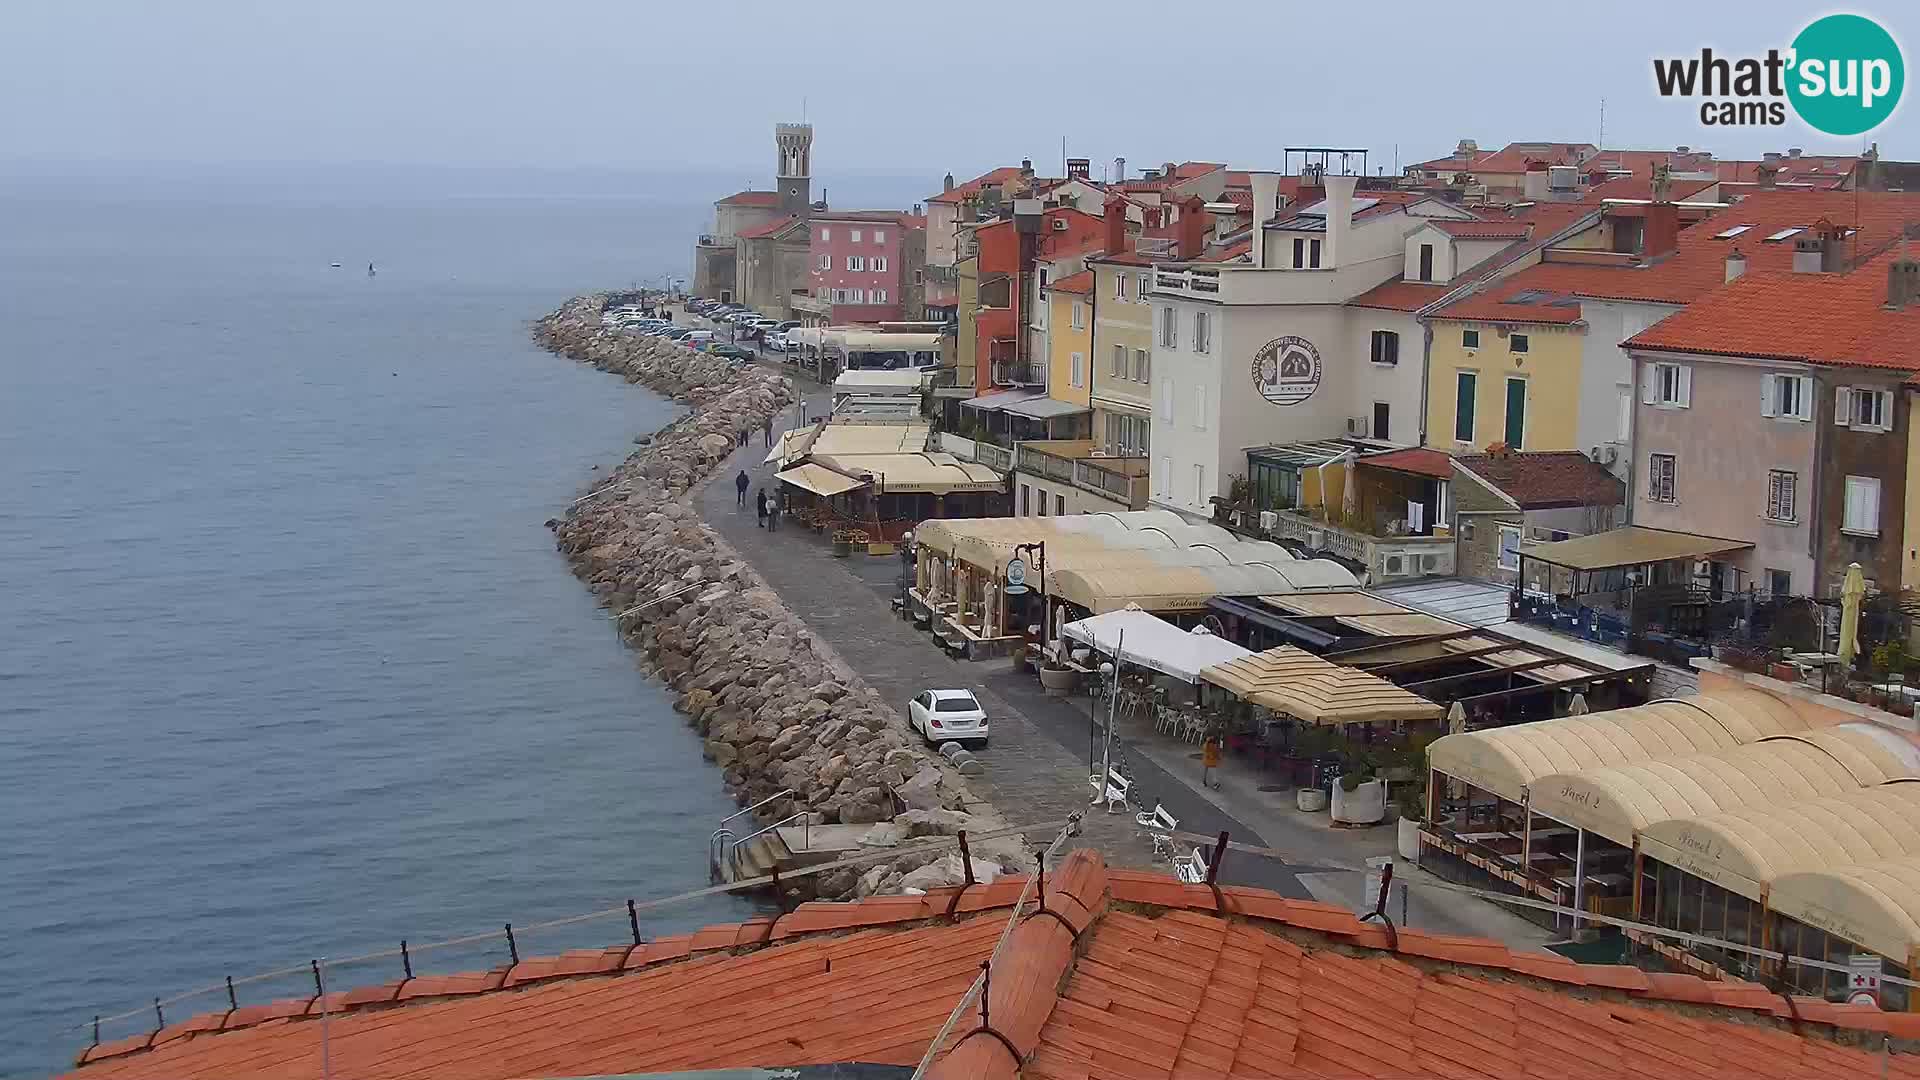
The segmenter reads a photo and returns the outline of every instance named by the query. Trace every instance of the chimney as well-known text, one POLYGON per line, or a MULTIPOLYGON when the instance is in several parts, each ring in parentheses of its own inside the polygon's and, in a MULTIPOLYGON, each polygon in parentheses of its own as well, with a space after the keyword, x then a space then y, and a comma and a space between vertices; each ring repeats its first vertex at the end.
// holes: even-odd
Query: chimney
POLYGON ((1280 176, 1269 172, 1249 172, 1252 195, 1252 206, 1251 261, 1255 267, 1265 267, 1265 226, 1278 209, 1277 204, 1280 176))
POLYGON ((1772 190, 1776 188, 1779 165, 1764 162, 1757 167, 1756 172, 1759 190, 1772 190))
POLYGON ((1745 274, 1747 266, 1747 260, 1743 253, 1736 247, 1727 256, 1725 262, 1725 281, 1731 283, 1745 274))
POLYGON ((1548 195, 1548 182, 1549 176, 1546 162, 1529 160, 1526 164, 1526 168, 1523 179, 1523 197, 1529 200, 1538 201, 1545 200, 1548 195))
POLYGON ((1206 238, 1208 218, 1204 210, 1204 201, 1196 196, 1192 196, 1180 205, 1180 212, 1176 224, 1176 257, 1183 260, 1197 258, 1203 251, 1206 238))
POLYGON ((1350 230, 1353 199, 1358 177, 1349 175, 1325 175, 1323 180, 1326 191, 1325 207, 1327 227, 1323 269, 1338 269, 1344 256, 1347 239, 1350 230))
POLYGON ((1889 263, 1886 308, 1897 312, 1914 305, 1920 305, 1920 262, 1907 255, 1889 263))
POLYGON ((1112 182, 1117 183, 1124 182, 1126 178, 1126 158, 1117 156, 1114 160, 1112 182))
POLYGON ((1066 171, 1067 179, 1085 181, 1089 179, 1090 173, 1090 160, 1083 158, 1073 158, 1066 161, 1066 171))
POLYGON ((1787 153, 1790 159, 1799 160, 1802 156, 1803 150, 1799 147, 1790 147, 1787 153))
POLYGON ((952 173, 948 172, 944 178, 943 185, 943 192, 950 192, 955 186, 955 179, 952 173))
POLYGON ((1670 202, 1661 201, 1648 204, 1645 208, 1641 260, 1648 262, 1672 253, 1676 249, 1679 229, 1677 206, 1670 202))
POLYGON ((1173 180, 1176 164, 1170 161, 1163 164, 1160 175, 1169 180, 1173 180))
POLYGON ((1108 255, 1116 255, 1128 251, 1126 233, 1126 200, 1117 196, 1112 196, 1104 203, 1105 250, 1108 255))
POLYGON ((1813 230, 1798 235, 1794 241, 1794 250, 1792 269, 1794 273, 1820 273, 1822 268, 1824 246, 1821 239, 1813 230))

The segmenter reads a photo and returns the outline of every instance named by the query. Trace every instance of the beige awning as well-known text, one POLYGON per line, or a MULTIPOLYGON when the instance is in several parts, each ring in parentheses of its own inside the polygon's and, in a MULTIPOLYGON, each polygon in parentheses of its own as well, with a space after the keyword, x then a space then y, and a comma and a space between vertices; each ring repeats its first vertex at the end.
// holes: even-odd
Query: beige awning
MULTIPOLYGON (((1201 565, 1163 565, 1143 561, 1136 565, 1105 569, 1061 569, 1047 574, 1049 592, 1098 614, 1134 605, 1151 612, 1203 611, 1214 597, 1355 584, 1350 571, 1326 560, 1298 560, 1275 564, 1257 563, 1237 565, 1215 560, 1201 565)), ((1051 544, 1047 556, 1055 559, 1051 544)))
POLYGON ((1646 857, 1672 866, 1750 899, 1777 894, 1777 883, 1788 874, 1832 869, 1899 856, 1920 856, 1920 782, 1902 780, 1831 797, 1775 805, 1755 805, 1687 819, 1674 819, 1650 824, 1641 834, 1641 849, 1646 857))
POLYGON ((1637 526, 1629 526, 1605 532, 1551 543, 1529 546, 1522 552, 1526 558, 1582 571, 1610 569, 1681 559, 1696 559, 1753 548, 1752 542, 1637 526))
POLYGON ((1292 646, 1282 646, 1202 670, 1201 678, 1248 702, 1316 724, 1336 725, 1377 722, 1405 722, 1441 719, 1444 708, 1378 677, 1351 667, 1344 667, 1292 646))
POLYGON ((854 479, 814 463, 806 463, 776 474, 775 479, 824 497, 831 497, 868 485, 863 481, 854 479))
POLYGON ((1920 856, 1909 855, 1833 869, 1783 875, 1773 882, 1768 899, 1771 910, 1869 950, 1904 967, 1911 964, 1916 950, 1920 950, 1920 856))
POLYGON ((865 454, 821 453, 816 446, 813 456, 816 461, 844 474, 871 478, 881 493, 946 493, 976 491, 1004 491, 1005 478, 988 466, 962 461, 945 453, 885 453, 865 454))
POLYGON ((1301 617, 1323 617, 1389 615, 1406 614, 1410 609, 1396 602, 1361 591, 1340 591, 1316 594, 1265 596, 1259 598, 1262 603, 1284 612, 1301 617))
POLYGON ((1593 714, 1447 735, 1435 741, 1428 752, 1432 769, 1517 803, 1536 780, 1547 775, 1727 749, 1771 736, 1806 730, 1811 725, 1789 710, 1775 712, 1757 704, 1746 710, 1724 700, 1700 696, 1683 699, 1666 699, 1632 707, 1593 714), (1721 720, 1721 712, 1738 719, 1721 720))

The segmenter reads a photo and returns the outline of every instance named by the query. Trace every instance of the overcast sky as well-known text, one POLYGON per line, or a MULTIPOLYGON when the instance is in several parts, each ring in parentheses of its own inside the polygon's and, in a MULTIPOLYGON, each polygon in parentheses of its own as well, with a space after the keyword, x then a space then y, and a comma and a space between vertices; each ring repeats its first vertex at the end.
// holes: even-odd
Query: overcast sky
MULTIPOLYGON (((1643 148, 1691 144, 1731 158, 1799 144, 1812 152, 1855 152, 1860 141, 1823 139, 1805 128, 1717 130, 1700 127, 1694 107, 1654 95, 1649 54, 1695 55, 1703 44, 1741 54, 1784 45, 1818 10, 1804 3, 1746 0, 1734 5, 1654 3, 1483 5, 1127 0, 1058 5, 855 0, 669 3, 658 0, 10 0, 0 6, 0 159, 18 162, 313 162, 732 170, 765 184, 772 168, 771 124, 804 115, 816 125, 815 174, 827 181, 837 171, 967 175, 1029 156, 1046 172, 1057 168, 1064 134, 1070 155, 1140 166, 1187 157, 1277 168, 1285 145, 1368 146, 1377 168, 1441 155, 1466 136, 1492 147, 1514 139, 1597 140, 1604 96, 1607 144, 1643 148)), ((1889 157, 1919 158, 1920 113, 1911 101, 1877 136, 1889 157)), ((1909 3, 1856 9, 1892 28, 1915 66, 1920 9, 1909 3)))

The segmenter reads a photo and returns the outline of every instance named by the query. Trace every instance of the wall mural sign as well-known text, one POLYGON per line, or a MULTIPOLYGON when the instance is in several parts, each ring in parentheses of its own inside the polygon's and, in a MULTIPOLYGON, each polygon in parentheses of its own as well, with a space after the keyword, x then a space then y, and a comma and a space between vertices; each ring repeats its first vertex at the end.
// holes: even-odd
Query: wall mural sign
POLYGON ((1255 387, 1266 400, 1275 405, 1290 406, 1299 404, 1311 397, 1320 385, 1323 367, 1321 356, 1312 343, 1298 336, 1285 336, 1269 342, 1257 352, 1251 367, 1251 374, 1255 387))

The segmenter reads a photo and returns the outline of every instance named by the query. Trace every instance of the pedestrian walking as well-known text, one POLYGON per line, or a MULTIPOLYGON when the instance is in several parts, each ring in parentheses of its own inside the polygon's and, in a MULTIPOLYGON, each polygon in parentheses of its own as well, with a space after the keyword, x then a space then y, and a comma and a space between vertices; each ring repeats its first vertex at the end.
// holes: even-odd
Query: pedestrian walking
POLYGON ((763 429, 764 444, 770 448, 772 444, 772 420, 770 415, 764 422, 763 429))
POLYGON ((756 492, 756 504, 757 526, 762 528, 766 527, 768 512, 768 500, 763 487, 756 492))
POLYGON ((748 474, 742 469, 736 477, 735 482, 737 497, 737 507, 744 508, 746 504, 746 493, 750 483, 748 474))
POLYGON ((776 494, 775 498, 769 499, 768 514, 768 531, 777 531, 778 522, 782 512, 780 495, 776 494))
POLYGON ((1220 744, 1217 734, 1209 733, 1205 738, 1202 748, 1203 774, 1203 786, 1217 790, 1220 788, 1220 782, 1213 777, 1219 765, 1220 757, 1220 744))
POLYGON ((741 447, 745 447, 749 445, 750 429, 743 428, 739 432, 737 438, 737 444, 741 447))

